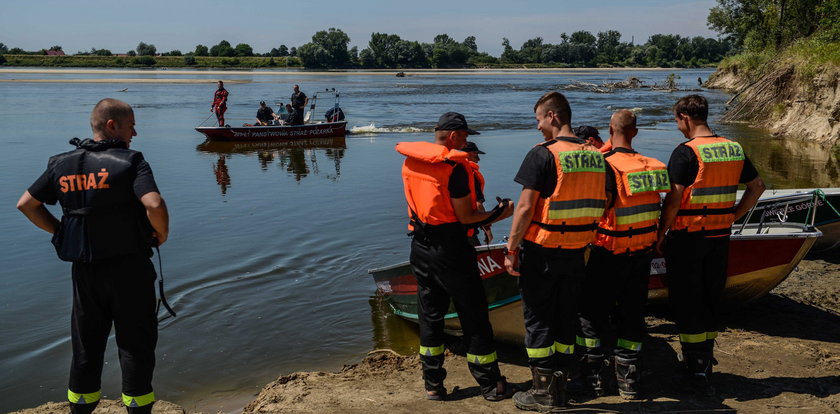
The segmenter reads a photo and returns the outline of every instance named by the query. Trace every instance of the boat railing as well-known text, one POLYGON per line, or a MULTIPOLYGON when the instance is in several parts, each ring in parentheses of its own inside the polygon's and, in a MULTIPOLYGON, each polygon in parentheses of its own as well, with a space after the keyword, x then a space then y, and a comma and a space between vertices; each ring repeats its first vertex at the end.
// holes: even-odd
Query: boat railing
POLYGON ((820 195, 820 191, 815 190, 804 193, 772 197, 763 199, 749 210, 739 227, 732 234, 737 235, 746 234, 745 231, 750 231, 755 230, 755 234, 765 234, 769 231, 770 227, 778 226, 778 224, 785 224, 785 228, 793 226, 798 227, 804 232, 813 232, 816 230, 814 225, 816 216, 816 209, 820 195), (806 223, 788 223, 787 220, 792 205, 800 205, 806 201, 807 208, 806 223), (756 212, 760 212, 761 216, 758 223, 750 223, 751 218, 756 212))

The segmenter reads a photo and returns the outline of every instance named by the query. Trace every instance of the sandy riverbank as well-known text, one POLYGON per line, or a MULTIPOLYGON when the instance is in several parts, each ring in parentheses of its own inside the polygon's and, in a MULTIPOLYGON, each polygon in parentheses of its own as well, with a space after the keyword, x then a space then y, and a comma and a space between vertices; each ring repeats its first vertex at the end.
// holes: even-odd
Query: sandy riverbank
MULTIPOLYGON (((572 407, 575 412, 711 412, 784 413, 794 411, 813 413, 840 412, 840 267, 840 258, 831 261, 817 260, 803 261, 795 272, 768 296, 730 315, 727 329, 718 339, 715 381, 720 394, 715 398, 697 398, 680 390, 672 381, 679 373, 676 363, 678 339, 674 325, 655 309, 647 319, 650 337, 645 342, 646 352, 643 381, 646 400, 630 403, 614 396, 575 402, 572 407)), ((510 400, 497 403, 486 402, 478 394, 478 388, 467 372, 465 359, 448 351, 447 369, 449 373, 446 384, 454 398, 445 402, 426 401, 423 396, 418 358, 382 351, 373 353, 357 364, 346 367, 338 372, 301 372, 284 375, 263 388, 259 395, 243 409, 243 413, 272 412, 305 413, 400 413, 429 412, 486 413, 519 413, 510 400)), ((519 350, 512 350, 502 354, 502 370, 509 380, 525 387, 529 386, 530 375, 519 350)), ((21 414, 52 414, 66 411, 66 403, 49 403, 36 408, 17 412, 21 414)), ((172 404, 161 402, 155 406, 154 413, 179 414, 185 411, 172 404)), ((123 413, 118 403, 103 404, 96 413, 123 413)))

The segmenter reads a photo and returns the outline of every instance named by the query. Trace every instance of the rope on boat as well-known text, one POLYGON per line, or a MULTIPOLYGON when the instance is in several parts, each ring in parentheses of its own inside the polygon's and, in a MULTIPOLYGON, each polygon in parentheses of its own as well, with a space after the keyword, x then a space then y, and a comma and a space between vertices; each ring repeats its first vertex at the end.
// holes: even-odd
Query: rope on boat
MULTIPOLYGON (((821 189, 814 189, 814 193, 828 205, 835 213, 840 218, 840 213, 828 200, 823 190, 821 189)), ((810 216, 813 210, 816 215, 815 211, 817 206, 813 206, 813 208, 809 209, 806 218, 805 223, 809 222, 810 216)))
POLYGON ((211 113, 206 119, 199 124, 199 126, 201 126, 209 120, 214 114, 215 113, 211 113))

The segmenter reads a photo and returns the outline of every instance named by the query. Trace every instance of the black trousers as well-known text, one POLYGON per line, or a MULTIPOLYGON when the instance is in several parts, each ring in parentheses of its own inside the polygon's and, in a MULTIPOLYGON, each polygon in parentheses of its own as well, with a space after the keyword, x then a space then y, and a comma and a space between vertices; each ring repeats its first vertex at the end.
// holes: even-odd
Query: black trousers
POLYGON ((711 352, 719 326, 719 299, 725 286, 728 265, 729 237, 705 237, 682 231, 670 231, 665 246, 665 253, 668 276, 669 299, 678 331, 683 352, 711 352))
POLYGON ((566 370, 572 365, 577 323, 578 299, 584 274, 584 248, 572 249, 546 248, 524 240, 520 251, 519 286, 522 299, 526 332, 525 343, 529 358, 529 365, 535 367, 566 370))
POLYGON ((422 367, 426 390, 435 390, 442 387, 447 372, 443 369, 444 322, 451 300, 459 317, 468 354, 467 358, 470 371, 485 394, 492 392, 501 376, 497 362, 492 329, 489 321, 487 300, 478 269, 475 249, 469 243, 462 226, 459 230, 435 235, 430 238, 415 235, 412 241, 410 261, 418 283, 418 308, 422 367))
POLYGON ((644 308, 647 298, 650 267, 652 256, 650 252, 642 252, 634 254, 613 254, 609 250, 593 245, 586 269, 586 277, 583 283, 582 302, 580 306, 580 324, 581 332, 578 339, 578 344, 584 346, 587 354, 594 355, 605 355, 605 351, 612 351, 616 355, 626 359, 637 359, 640 353, 646 330, 644 318, 644 308), (616 334, 617 340, 615 347, 602 345, 603 335, 610 330, 610 315, 617 304, 616 334))
POLYGON ((149 258, 142 255, 132 255, 86 263, 74 262, 72 268, 73 290, 74 289, 71 330, 73 354, 69 384, 70 391, 81 394, 95 393, 101 389, 101 376, 107 339, 110 334, 112 323, 115 329, 120 363, 122 371, 122 393, 126 396, 145 396, 153 392, 151 383, 155 361, 155 350, 157 339, 156 295, 154 284, 157 275, 149 258))

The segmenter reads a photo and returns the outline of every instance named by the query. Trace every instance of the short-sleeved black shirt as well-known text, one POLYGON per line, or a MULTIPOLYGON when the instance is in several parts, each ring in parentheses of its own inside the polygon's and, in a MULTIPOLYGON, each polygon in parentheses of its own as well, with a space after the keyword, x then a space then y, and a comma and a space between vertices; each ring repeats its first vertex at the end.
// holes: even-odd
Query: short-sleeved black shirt
MULTIPOLYGON (((470 191, 468 181, 468 175, 465 167, 461 164, 456 164, 452 171, 448 185, 448 188, 451 198, 461 198, 469 195, 470 191)), ((475 178, 474 183, 476 194, 476 200, 480 202, 484 202, 484 196, 480 186, 479 181, 475 178)))
POLYGON ((259 121, 267 123, 273 121, 274 117, 273 118, 274 113, 271 107, 265 106, 267 107, 261 107, 258 109, 256 117, 259 121))
MULTIPOLYGON (((670 177, 672 183, 683 185, 687 187, 693 184, 697 176, 699 168, 699 163, 696 155, 692 149, 683 143, 677 146, 672 153, 668 165, 668 170, 670 177)), ((758 177, 758 173, 754 166, 745 154, 744 162, 739 181, 741 183, 746 183, 751 181, 758 177)))
POLYGON ((299 109, 304 107, 306 103, 306 98, 307 98, 306 94, 301 91, 294 93, 290 96, 291 104, 294 108, 299 109))
POLYGON ((533 190, 539 191, 541 197, 546 198, 550 197, 555 191, 557 184, 557 174, 554 156, 546 147, 558 140, 562 140, 578 144, 582 144, 586 142, 576 137, 559 137, 536 146, 529 151, 522 163, 514 181, 520 184, 525 188, 533 190))
MULTIPOLYGON (((28 192, 36 199, 44 204, 53 205, 58 201, 58 191, 60 191, 57 181, 57 177, 54 177, 52 165, 54 158, 50 158, 46 171, 28 188, 28 192)), ((133 183, 133 192, 138 199, 151 192, 159 192, 151 168, 148 163, 143 157, 141 153, 137 153, 133 158, 133 164, 136 174, 133 183)))

